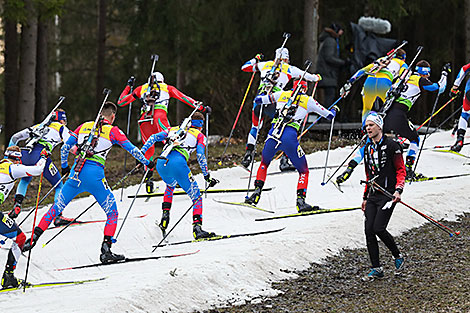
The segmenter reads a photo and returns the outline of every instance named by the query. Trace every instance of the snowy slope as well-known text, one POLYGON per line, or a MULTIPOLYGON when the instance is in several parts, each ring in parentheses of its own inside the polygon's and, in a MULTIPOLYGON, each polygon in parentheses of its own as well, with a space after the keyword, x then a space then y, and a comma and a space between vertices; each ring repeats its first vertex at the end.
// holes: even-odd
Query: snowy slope
MULTIPOLYGON (((287 227, 282 232, 266 235, 158 248, 153 255, 164 255, 198 251, 196 255, 59 272, 54 269, 98 262, 104 223, 98 223, 72 227, 44 248, 40 246, 59 231, 56 229, 45 232, 33 252, 28 281, 35 282, 56 281, 107 277, 106 280, 83 285, 54 288, 28 289, 25 294, 19 291, 0 295, 2 312, 157 312, 162 311, 183 312, 203 309, 277 293, 269 287, 271 282, 291 277, 295 274, 280 270, 306 269, 310 262, 318 261, 344 247, 366 247, 363 232, 363 216, 360 210, 262 222, 253 219, 273 215, 264 212, 216 203, 212 198, 243 201, 245 194, 210 194, 204 200, 204 228, 220 234, 231 234, 287 227)), ((435 218, 454 219, 455 215, 469 210, 468 177, 407 184, 402 200, 435 218)), ((161 241, 161 233, 153 222, 160 219, 162 198, 155 197, 146 202, 144 198, 136 200, 130 216, 149 214, 144 219, 129 218, 112 250, 130 257, 150 255, 151 246, 161 241)), ((320 186, 324 171, 311 171, 307 196, 308 203, 326 208, 355 207, 361 204, 363 187, 358 184, 364 177, 363 165, 359 165, 340 193, 333 185, 320 186)), ((274 211, 275 215, 295 213, 296 172, 268 177, 266 187, 276 187, 273 191, 263 193, 259 206, 274 211)), ((456 155, 425 150, 419 162, 418 171, 430 176, 469 172, 468 159, 456 155)), ((391 233, 397 235, 410 228, 421 225, 426 220, 399 204, 388 227, 391 233)), ((247 184, 246 172, 238 167, 213 172, 212 176, 222 180, 218 187, 244 188, 247 184)), ((189 213, 169 237, 170 242, 192 239, 191 217, 189 213)), ((191 204, 188 196, 175 196, 169 227, 178 220, 191 204)), ((66 209, 64 215, 74 217, 95 200, 91 197, 72 202, 66 209)), ((433 134, 426 142, 426 146, 450 144, 454 141, 449 132, 433 134)), ((352 146, 331 151, 329 164, 338 164, 350 153, 352 146)), ((308 155, 309 166, 320 166, 324 164, 326 151, 308 155)), ((83 219, 102 219, 106 214, 97 206, 87 212, 83 219)), ((117 204, 123 218, 132 200, 127 198, 117 204)), ((24 276, 26 259, 22 258, 16 272, 19 277, 24 276)), ((125 196, 136 193, 137 185, 125 190, 125 196)), ((8 251, 1 249, 0 262, 5 262, 8 251)), ((24 231, 31 229, 32 220, 25 223, 24 231)), ((470 155, 470 148, 466 145, 461 153, 470 155)), ((274 162, 269 170, 278 171, 278 163, 274 162)), ((199 174, 196 178, 202 187, 203 179, 199 174)), ((45 213, 42 208, 39 218, 45 213)), ((164 188, 160 181, 160 191, 164 188)))

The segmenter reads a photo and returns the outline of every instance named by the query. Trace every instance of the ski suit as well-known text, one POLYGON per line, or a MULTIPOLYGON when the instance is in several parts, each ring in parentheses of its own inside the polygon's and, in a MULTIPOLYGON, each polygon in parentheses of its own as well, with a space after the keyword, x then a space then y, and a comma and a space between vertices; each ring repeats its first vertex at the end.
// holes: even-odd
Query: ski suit
MULTIPOLYGON (((170 129, 170 124, 167 117, 168 107, 170 98, 175 98, 185 103, 194 109, 196 101, 172 86, 160 82, 153 85, 152 89, 157 90, 157 98, 154 105, 153 116, 151 116, 152 112, 151 108, 146 103, 146 96, 150 93, 151 89, 147 83, 138 87, 131 93, 131 87, 127 85, 121 94, 118 101, 118 105, 122 107, 131 103, 138 98, 143 105, 141 112, 141 116, 139 120, 139 124, 142 141, 145 144, 149 137, 153 134, 170 129)), ((154 145, 152 146, 146 151, 145 156, 147 159, 151 159, 155 151, 154 145)))
MULTIPOLYGON (((463 101, 463 106, 460 118, 459 117, 458 129, 462 129, 466 131, 468 123, 468 120, 470 116, 470 80, 467 80, 465 87, 465 91, 463 101)), ((461 68, 458 75, 455 80, 453 86, 458 89, 462 82, 470 71, 470 62, 461 68)))
MULTIPOLYGON (((287 123, 282 134, 278 140, 272 136, 274 130, 274 126, 278 120, 279 116, 274 119, 262 152, 262 160, 257 172, 257 180, 265 182, 269 164, 277 151, 282 150, 291 161, 299 173, 299 177, 297 190, 303 189, 306 192, 308 181, 309 172, 305 154, 301 147, 297 138, 297 134, 302 122, 306 115, 313 112, 330 120, 334 117, 334 114, 323 107, 315 100, 305 94, 300 94, 291 104, 298 107, 291 121, 287 123)), ((256 101, 262 103, 262 105, 269 105, 276 102, 276 109, 281 110, 292 96, 293 90, 289 91, 284 91, 276 92, 270 95, 260 96, 256 101)))
POLYGON ((412 74, 408 80, 405 89, 393 103, 384 120, 384 133, 393 131, 402 137, 407 138, 410 142, 410 146, 407 155, 407 159, 415 159, 419 146, 419 136, 413 125, 408 120, 407 113, 419 97, 423 91, 441 93, 445 90, 447 79, 447 75, 442 75, 438 83, 433 83, 426 77, 421 76, 417 74, 412 74))
MULTIPOLYGON (((114 144, 121 146, 140 162, 147 165, 149 162, 140 151, 140 150, 131 143, 117 126, 112 126, 108 120, 104 119, 101 125, 97 129, 95 134, 99 132, 99 137, 92 156, 86 158, 86 160, 81 170, 78 174, 78 178, 75 177, 75 167, 78 157, 71 171, 69 177, 57 199, 49 210, 42 218, 38 226, 43 231, 47 229, 56 216, 58 216, 75 196, 83 192, 88 192, 93 195, 107 215, 107 219, 104 230, 104 235, 112 237, 116 229, 118 217, 117 205, 113 194, 105 178, 104 169, 107 154, 114 144)), ((70 149, 75 146, 79 147, 85 142, 93 127, 94 121, 82 123, 73 133, 61 149, 61 164, 62 168, 68 168, 68 163, 67 159, 70 149)))
MULTIPOLYGON (((15 164, 7 159, 0 160, 0 205, 5 201, 14 185, 16 179, 25 177, 38 176, 42 174, 47 161, 41 157, 35 165, 29 166, 21 164, 15 164)), ((7 214, 0 212, 0 235, 1 235, 14 240, 13 244, 10 249, 7 260, 7 270, 14 270, 18 260, 21 255, 21 251, 25 243, 26 237, 14 220, 10 218, 7 214)))
MULTIPOLYGON (((198 185, 194 179, 187 163, 191 153, 196 150, 198 163, 204 176, 208 175, 207 161, 205 156, 206 138, 204 134, 196 128, 190 127, 187 132, 183 140, 179 142, 180 144, 174 147, 168 155, 166 159, 161 158, 157 159, 156 168, 166 185, 163 201, 171 204, 174 190, 177 184, 185 191, 194 203, 193 210, 193 221, 196 223, 202 223, 202 199, 198 185)), ((172 127, 169 132, 164 131, 151 136, 142 148, 142 153, 145 153, 154 143, 163 141, 177 131, 180 127, 172 127)))
MULTIPOLYGON (((260 62, 255 57, 245 63, 241 68, 242 71, 247 72, 259 72, 260 74, 261 82, 258 89, 258 95, 266 95, 267 91, 266 90, 267 85, 266 76, 271 72, 274 65, 275 65, 275 61, 268 61, 260 62)), ((282 91, 291 79, 300 78, 302 75, 303 71, 296 67, 288 64, 281 61, 279 65, 275 70, 279 77, 274 82, 274 86, 271 92, 275 92, 282 91)), ((275 105, 269 106, 263 108, 263 115, 260 121, 260 106, 253 101, 252 120, 252 126, 247 138, 247 149, 249 144, 254 147, 256 140, 258 126, 261 122, 260 128, 262 127, 262 123, 265 116, 273 118, 276 112, 276 108, 275 105)), ((313 74, 306 73, 304 79, 308 81, 315 82, 321 80, 321 76, 313 74)))
MULTIPOLYGON (((377 144, 369 140, 364 147, 364 163, 367 180, 369 181, 375 178, 376 183, 392 194, 397 191, 401 194, 404 188, 406 171, 403 159, 401 145, 384 135, 377 144)), ((367 185, 364 191, 363 199, 366 200, 365 213, 365 229, 366 241, 371 263, 373 268, 380 267, 379 252, 377 238, 378 236, 392 253, 395 258, 400 257, 400 252, 392 236, 386 229, 396 204, 395 202, 390 204, 391 199, 385 195, 380 190, 376 190, 371 186, 367 185)))
MULTIPOLYGON (((66 126, 58 122, 53 122, 46 126, 47 132, 33 147, 31 151, 27 149, 22 149, 22 164, 27 165, 33 165, 37 163, 40 158, 41 151, 46 148, 50 154, 55 147, 63 142, 66 142, 70 136, 70 131, 66 126)), ((53 186, 60 181, 61 176, 56 166, 52 162, 51 158, 49 156, 46 160, 46 165, 44 171, 44 176, 49 182, 53 186)), ((40 125, 36 125, 29 128, 27 128, 14 134, 10 139, 9 146, 18 145, 19 141, 30 139, 30 132, 40 125)), ((23 178, 22 178, 17 187, 16 194, 17 195, 25 196, 28 186, 32 179, 32 177, 28 176, 23 178)), ((60 182, 55 189, 55 198, 56 200, 63 186, 63 182, 60 182)))
POLYGON ((385 103, 386 95, 392 84, 393 80, 401 74, 403 70, 407 69, 408 67, 404 60, 397 58, 393 58, 388 65, 382 68, 376 73, 369 73, 369 72, 375 64, 374 63, 370 64, 359 70, 348 80, 349 83, 353 83, 364 75, 368 75, 364 83, 363 88, 361 93, 363 102, 362 117, 362 123, 364 123, 369 113, 373 109, 375 101, 382 101, 379 107, 385 103))

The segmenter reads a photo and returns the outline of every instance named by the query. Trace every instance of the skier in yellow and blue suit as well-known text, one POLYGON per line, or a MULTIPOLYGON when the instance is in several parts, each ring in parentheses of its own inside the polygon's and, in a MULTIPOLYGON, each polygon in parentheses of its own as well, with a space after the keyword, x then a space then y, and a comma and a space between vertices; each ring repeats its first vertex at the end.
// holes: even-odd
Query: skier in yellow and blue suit
POLYGON ((398 49, 394 57, 390 60, 382 58, 357 71, 340 90, 340 94, 342 97, 346 97, 350 90, 353 83, 359 79, 364 75, 368 75, 364 83, 362 93, 363 104, 362 117, 362 124, 365 120, 374 106, 375 101, 382 101, 381 105, 385 103, 386 95, 394 80, 409 66, 405 63, 406 55, 404 49, 398 49), (371 69, 376 68, 376 70, 371 73, 371 69))

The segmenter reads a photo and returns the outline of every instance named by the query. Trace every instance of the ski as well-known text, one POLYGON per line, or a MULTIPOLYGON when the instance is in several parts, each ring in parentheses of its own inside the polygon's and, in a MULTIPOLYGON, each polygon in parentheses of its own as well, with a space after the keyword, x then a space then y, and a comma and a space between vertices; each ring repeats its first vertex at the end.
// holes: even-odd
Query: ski
MULTIPOLYGON (((82 225, 96 223, 100 223, 105 222, 108 220, 106 219, 102 219, 100 220, 96 220, 80 221, 72 222, 70 226, 82 225)), ((68 225, 69 224, 66 224, 64 225, 49 227, 47 230, 62 228, 68 225)), ((143 218, 147 216, 149 214, 146 214, 142 215, 136 216, 133 218, 143 218)), ((31 231, 28 231, 24 233, 31 233, 31 231)), ((121 220, 124 218, 120 218, 117 220, 121 220)))
POLYGON ((448 149, 433 149, 432 151, 438 152, 451 153, 465 158, 470 159, 470 156, 467 156, 458 152, 448 149))
MULTIPOLYGON (((247 188, 242 188, 238 189, 209 189, 205 192, 207 193, 230 193, 247 192, 247 188)), ((164 195, 164 192, 160 192, 158 193, 157 193, 137 195, 137 198, 154 197, 160 197, 164 195)), ((182 191, 176 191, 172 194, 174 195, 186 195, 186 191, 180 190, 182 191)), ((261 191, 270 191, 274 189, 274 187, 268 187, 270 188, 265 188, 261 191)), ((255 190, 256 189, 250 189, 249 192, 251 192, 255 190)), ((127 197, 132 198, 135 196, 133 195, 127 197)))
POLYGON ((131 258, 125 258, 124 260, 116 262, 102 263, 96 263, 71 267, 56 269, 55 270, 55 271, 59 271, 70 270, 87 268, 119 264, 126 263, 143 261, 150 260, 154 260, 168 258, 172 258, 176 257, 193 255, 199 252, 201 250, 197 250, 197 251, 186 253, 170 255, 154 256, 139 257, 131 258))
POLYGON ((25 283, 27 284, 22 283, 17 287, 8 288, 0 289, 0 292, 8 292, 17 290, 21 290, 24 288, 36 288, 49 287, 66 286, 83 284, 93 282, 101 281, 105 279, 106 279, 106 277, 102 277, 102 278, 83 280, 69 281, 57 282, 37 283, 39 284, 25 283))
POLYGON ((152 246, 155 248, 166 246, 170 246, 183 244, 199 242, 208 241, 214 241, 224 239, 235 238, 239 237, 254 236, 272 233, 279 232, 285 229, 285 227, 281 228, 271 230, 263 231, 248 233, 243 233, 231 235, 218 235, 214 237, 206 238, 191 240, 184 241, 171 243, 163 244, 156 246, 152 246))
POLYGON ((249 173, 251 173, 251 171, 247 168, 242 165, 235 162, 233 162, 233 165, 239 167, 245 171, 249 173))
MULTIPOLYGON (((273 176, 283 174, 291 173, 295 173, 298 171, 294 170, 290 170, 292 171, 276 171, 268 173, 266 174, 269 176, 273 176)), ((316 166, 314 167, 310 167, 307 169, 312 170, 318 170, 326 168, 323 166, 316 166)), ((336 168, 339 166, 337 165, 328 165, 327 168, 336 168)), ((242 179, 247 179, 250 177, 248 176, 243 176, 239 178, 242 179)), ((347 166, 346 164, 345 166, 347 166)))
MULTIPOLYGON (((448 148, 452 147, 452 144, 448 145, 438 145, 431 147, 423 148, 423 150, 437 149, 448 148)), ((468 143, 464 143, 463 146, 470 144, 470 142, 466 142, 468 143)))
POLYGON ((406 180, 406 182, 419 182, 436 180, 443 179, 455 178, 459 177, 470 176, 470 173, 462 173, 464 174, 446 175, 442 176, 426 177, 416 178, 412 180, 406 180))
POLYGON ((296 213, 279 216, 270 217, 264 218, 260 218, 254 220, 256 221, 263 221, 270 220, 287 218, 294 217, 305 216, 317 214, 328 213, 346 211, 362 209, 359 207, 355 207, 353 208, 344 208, 324 209, 320 209, 313 211, 308 212, 296 213))
POLYGON ((240 206, 246 207, 261 211, 269 213, 276 213, 273 211, 267 210, 259 207, 255 205, 250 204, 243 202, 236 202, 226 201, 215 199, 213 199, 213 201, 224 204, 240 206))

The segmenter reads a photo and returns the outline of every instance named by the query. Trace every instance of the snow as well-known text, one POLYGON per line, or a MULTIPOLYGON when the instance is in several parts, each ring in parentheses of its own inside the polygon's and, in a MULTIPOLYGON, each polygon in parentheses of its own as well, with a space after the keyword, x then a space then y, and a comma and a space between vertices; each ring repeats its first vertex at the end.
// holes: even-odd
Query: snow
MULTIPOLYGON (((311 262, 320 262, 325 256, 337 253, 342 248, 365 247, 362 212, 358 210, 260 222, 254 219, 274 215, 244 207, 239 207, 215 203, 212 198, 233 201, 243 201, 245 194, 210 194, 204 197, 204 219, 203 228, 221 234, 231 234, 268 230, 285 227, 283 231, 271 234, 158 248, 152 255, 151 248, 162 239, 162 235, 155 223, 161 216, 161 197, 154 197, 146 202, 144 198, 137 198, 113 251, 131 257, 154 255, 168 255, 198 251, 195 255, 75 270, 55 271, 55 269, 99 262, 104 223, 97 223, 71 227, 44 248, 43 244, 61 229, 47 230, 33 250, 28 280, 33 283, 88 279, 106 277, 103 281, 64 287, 27 289, 25 295, 20 291, 0 294, 2 312, 189 312, 251 300, 258 301, 260 297, 277 295, 277 291, 271 288, 271 282, 296 277, 291 271, 306 269, 311 262), (149 214, 143 218, 134 218, 143 214, 149 214)), ((453 220, 459 214, 468 210, 470 195, 467 191, 468 177, 406 184, 402 200, 434 218, 453 220)), ((320 186, 324 170, 311 170, 306 202, 325 208, 356 207, 361 205, 363 188, 358 182, 365 177, 363 167, 359 165, 344 186, 342 194, 331 184, 320 186)), ((295 201, 298 174, 294 173, 268 176, 265 187, 275 187, 273 191, 263 192, 259 206, 282 215, 296 212, 295 201)), ((466 173, 468 159, 454 154, 423 150, 417 171, 429 176, 466 173)), ((424 219, 404 206, 398 205, 389 225, 389 231, 395 235, 425 223, 424 219)), ((247 186, 246 171, 236 167, 213 171, 212 176, 222 180, 216 188, 243 188, 247 186)), ((167 239, 171 242, 192 239, 191 214, 187 214, 167 239)), ((174 197, 170 223, 170 228, 191 205, 189 197, 183 195, 174 197)), ((65 216, 73 218, 93 202, 93 197, 75 200, 64 211, 65 216)), ((434 134, 426 140, 426 146, 453 144, 454 140, 448 131, 434 134)), ((137 186, 126 188, 124 201, 119 202, 120 190, 115 191, 121 218, 125 216, 131 202, 127 196, 135 194, 137 186)), ((329 164, 340 164, 354 147, 331 150, 329 164)), ((326 152, 322 151, 307 156, 309 166, 324 166, 326 152)), ((81 218, 85 220, 106 218, 104 212, 96 205, 81 218)), ((19 277, 25 276, 26 258, 22 258, 15 273, 19 277)), ((8 250, 0 249, 0 262, 5 262, 8 250)), ((32 218, 23 227, 23 231, 31 231, 32 218)), ((202 176, 197 174, 196 179, 202 189, 204 185, 202 176)), ((278 171, 278 161, 270 166, 269 171, 278 171)), ((461 153, 469 155, 469 146, 464 146, 461 153)), ((47 211, 44 207, 38 214, 38 219, 47 211)), ((384 254, 381 261, 387 262, 390 255, 384 254)), ((159 181, 160 192, 165 186, 159 181)))

